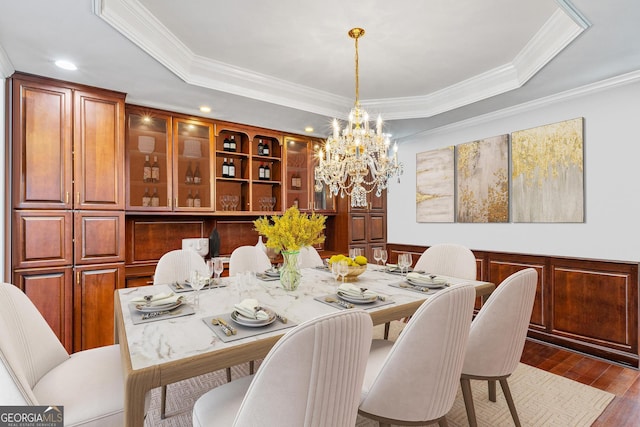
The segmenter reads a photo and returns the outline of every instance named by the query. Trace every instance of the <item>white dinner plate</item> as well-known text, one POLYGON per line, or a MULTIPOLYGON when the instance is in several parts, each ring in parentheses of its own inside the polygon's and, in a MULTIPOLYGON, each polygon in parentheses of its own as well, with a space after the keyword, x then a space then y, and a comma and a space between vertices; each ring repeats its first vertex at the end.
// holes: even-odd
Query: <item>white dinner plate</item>
POLYGON ((135 306, 137 310, 143 313, 146 313, 162 311, 169 311, 174 309, 180 306, 184 303, 183 298, 179 298, 177 301, 165 304, 153 305, 147 305, 143 303, 139 303, 135 306))
POLYGON ((279 277, 280 273, 279 271, 274 269, 269 269, 271 270, 265 270, 264 274, 267 276, 274 277, 279 277))
POLYGON ((414 280, 408 277, 406 279, 411 285, 433 289, 436 289, 444 287, 448 284, 444 279, 432 279, 414 280))
POLYGON ((262 309, 269 315, 269 318, 265 320, 261 320, 245 317, 235 310, 231 314, 231 319, 240 325, 250 327, 261 327, 269 325, 275 321, 276 319, 275 313, 271 310, 263 307, 262 309))
POLYGON ((353 296, 347 295, 339 291, 337 293, 338 297, 346 301, 357 304, 368 304, 374 302, 378 299, 377 295, 375 296, 370 297, 360 296, 353 296))

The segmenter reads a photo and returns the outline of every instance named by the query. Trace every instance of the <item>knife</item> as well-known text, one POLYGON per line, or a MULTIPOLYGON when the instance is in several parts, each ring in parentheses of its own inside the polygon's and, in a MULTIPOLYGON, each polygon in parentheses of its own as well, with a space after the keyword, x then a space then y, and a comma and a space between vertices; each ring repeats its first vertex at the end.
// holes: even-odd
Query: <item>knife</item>
POLYGON ((214 318, 210 320, 212 324, 220 327, 225 335, 227 336, 231 336, 232 334, 231 330, 226 326, 220 323, 218 319, 214 318))
POLYGON ((276 313, 274 313, 276 318, 281 322, 285 324, 288 322, 288 319, 280 314, 276 313))
POLYGON ((156 317, 166 315, 171 313, 171 311, 167 310, 163 311, 161 311, 145 313, 142 316, 142 320, 146 320, 151 318, 155 318, 156 317))
POLYGON ((232 335, 236 335, 237 334, 237 330, 225 322, 222 318, 217 318, 218 322, 225 327, 230 331, 232 335))

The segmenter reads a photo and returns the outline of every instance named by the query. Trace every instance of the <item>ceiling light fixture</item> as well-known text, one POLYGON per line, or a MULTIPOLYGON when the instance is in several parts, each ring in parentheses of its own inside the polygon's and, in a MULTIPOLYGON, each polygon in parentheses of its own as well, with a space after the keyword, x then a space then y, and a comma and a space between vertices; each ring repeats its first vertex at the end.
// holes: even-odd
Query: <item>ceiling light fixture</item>
POLYGON ((198 109, 202 112, 205 113, 209 113, 211 112, 211 108, 207 106, 202 106, 198 109))
POLYGON ((331 193, 336 196, 340 193, 341 197, 351 196, 351 207, 367 207, 367 195, 375 189, 375 195, 379 198, 387 187, 388 180, 394 176, 398 176, 398 183, 403 171, 403 165, 397 161, 397 143, 393 148, 393 156, 389 156, 390 135, 382 133, 382 118, 378 116, 375 131, 369 126, 369 114, 359 105, 359 94, 358 39, 364 35, 365 31, 361 28, 353 28, 348 33, 351 38, 355 39, 355 104, 350 113, 348 124, 342 131, 338 119, 333 119, 333 135, 328 137, 323 149, 318 151, 319 162, 315 170, 316 191, 320 191, 323 185, 327 185, 331 193))
POLYGON ((310 126, 308 126, 304 128, 305 132, 310 133, 314 131, 314 128, 310 126))
POLYGON ((62 60, 57 60, 56 62, 55 60, 55 65, 63 69, 72 71, 77 70, 77 66, 71 62, 70 61, 62 60))

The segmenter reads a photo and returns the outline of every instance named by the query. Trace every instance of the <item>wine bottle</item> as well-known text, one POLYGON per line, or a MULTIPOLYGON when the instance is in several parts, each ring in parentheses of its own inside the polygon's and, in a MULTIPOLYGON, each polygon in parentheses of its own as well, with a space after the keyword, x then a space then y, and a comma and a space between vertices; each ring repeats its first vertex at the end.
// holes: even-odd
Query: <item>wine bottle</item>
POLYGON ((199 166, 199 163, 197 163, 193 176, 193 183, 197 185, 201 184, 202 181, 201 174, 199 166))
POLYGON ((222 177, 226 178, 229 177, 229 166, 227 162, 227 158, 224 158, 222 166, 222 177))
POLYGON ((228 176, 231 178, 235 178, 236 175, 234 161, 235 160, 231 159, 230 160, 228 167, 228 176))
POLYGON ((143 207, 147 207, 150 206, 151 200, 150 194, 149 193, 148 188, 145 188, 145 191, 142 198, 142 205, 143 207))
POLYGON ((187 196, 187 207, 193 207, 194 205, 194 200, 190 189, 187 196))
POLYGON ((265 178, 265 169, 263 164, 261 163, 259 167, 259 171, 258 176, 259 180, 264 180, 265 178))
POLYGON ((157 188, 154 188, 154 191, 151 197, 151 206, 154 207, 158 207, 159 205, 159 196, 157 190, 157 188))
POLYGON ((225 137, 223 143, 223 150, 225 151, 229 151, 230 146, 230 142, 228 137, 225 137))
POLYGON ((229 151, 234 152, 236 152, 237 148, 235 137, 234 135, 231 135, 229 143, 229 151))
POLYGON ((198 189, 197 191, 196 189, 195 197, 194 195, 193 202, 193 206, 196 207, 201 207, 201 200, 198 189))
POLYGON ((271 171, 269 166, 267 163, 264 168, 264 179, 266 180, 270 180, 271 178, 271 171))
POLYGON ((188 184, 193 184, 193 178, 194 180, 193 173, 191 163, 190 161, 185 175, 185 183, 188 184))
POLYGON ((257 150, 257 154, 260 156, 265 155, 263 154, 264 146, 262 139, 259 139, 259 142, 257 150))
POLYGON ((146 182, 151 182, 152 178, 152 175, 151 164, 149 160, 149 155, 145 155, 145 161, 143 167, 143 181, 146 182))
POLYGON ((264 156, 269 156, 270 154, 270 150, 269 146, 268 141, 266 141, 263 143, 263 147, 262 154, 264 156))
POLYGON ((151 180, 154 182, 159 182, 160 180, 160 169, 159 164, 157 158, 157 156, 154 156, 153 160, 154 160, 153 164, 151 166, 151 180))

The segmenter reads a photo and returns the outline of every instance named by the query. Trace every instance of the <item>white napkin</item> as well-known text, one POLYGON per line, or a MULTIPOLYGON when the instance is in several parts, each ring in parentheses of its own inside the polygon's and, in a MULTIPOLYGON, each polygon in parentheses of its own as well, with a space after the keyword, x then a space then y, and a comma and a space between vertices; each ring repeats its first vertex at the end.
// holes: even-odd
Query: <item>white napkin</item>
POLYGON ((429 284, 446 283, 446 280, 441 278, 436 277, 434 278, 433 279, 427 276, 418 273, 412 272, 411 272, 406 275, 407 279, 409 279, 414 282, 421 283, 429 284))
POLYGON ((233 305, 238 313, 245 317, 254 319, 259 320, 269 320, 269 314, 263 310, 255 310, 260 307, 260 305, 257 299, 244 299, 241 303, 233 305))
POLYGON ((142 296, 136 297, 129 302, 138 304, 142 303, 147 304, 150 306, 155 306, 171 304, 176 303, 181 297, 172 292, 168 293, 161 293, 153 295, 149 302, 142 296))
POLYGON ((364 291, 359 287, 355 285, 348 283, 344 283, 338 286, 338 291, 346 296, 355 297, 361 297, 364 299, 370 299, 377 298, 378 294, 376 292, 366 289, 364 291))

